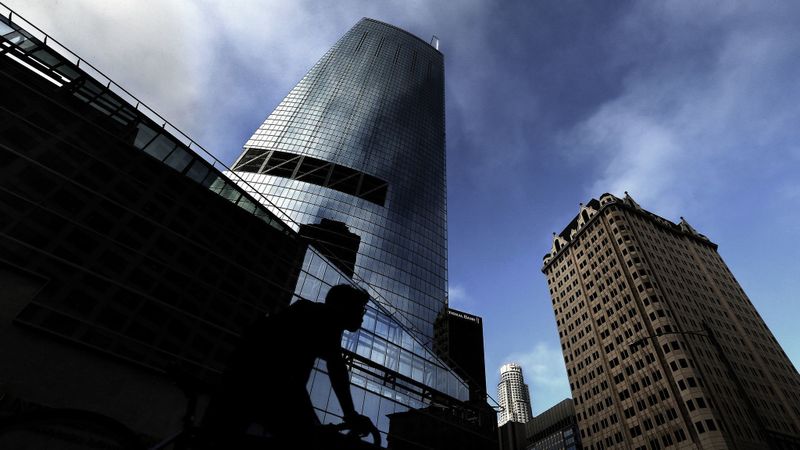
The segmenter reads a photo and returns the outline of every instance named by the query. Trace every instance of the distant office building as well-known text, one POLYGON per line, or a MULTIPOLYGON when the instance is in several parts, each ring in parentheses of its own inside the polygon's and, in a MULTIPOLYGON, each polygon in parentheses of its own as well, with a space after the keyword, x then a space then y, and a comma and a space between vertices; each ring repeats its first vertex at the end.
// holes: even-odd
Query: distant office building
POLYGON ((581 206, 578 214, 561 233, 554 235, 552 249, 544 258, 543 271, 547 277, 584 448, 606 448, 614 446, 642 449, 671 447, 763 449, 800 447, 800 376, 719 255, 717 246, 683 220, 675 224, 643 209, 626 193, 624 200, 608 194, 581 206))
MULTIPOLYGON (((447 363, 468 385, 470 410, 464 413, 470 420, 460 419, 456 422, 480 431, 480 438, 476 439, 469 435, 463 435, 473 440, 471 448, 497 449, 497 412, 487 403, 482 318, 477 316, 453 309, 448 307, 437 319, 435 326, 435 336, 434 347, 435 353, 447 363)), ((467 448, 465 442, 457 448, 467 448)))
POLYGON ((390 427, 387 439, 389 449, 396 450, 438 449, 445 450, 457 449, 462 450, 498 450, 496 422, 493 410, 489 409, 478 410, 481 416, 476 417, 474 408, 455 409, 432 406, 422 409, 396 413, 390 415, 390 427))
POLYGON ((508 421, 498 427, 498 441, 500 450, 524 450, 526 443, 526 423, 508 421))
POLYGON ((531 419, 532 413, 531 401, 528 386, 525 384, 521 366, 514 363, 510 363, 502 366, 500 370, 500 381, 498 384, 498 393, 501 410, 498 425, 500 426, 510 421, 522 423, 526 423, 531 419))
POLYGON ((573 450, 580 449, 579 431, 572 399, 565 399, 526 423, 526 450, 573 450))
POLYGON ((575 450, 581 448, 577 423, 572 399, 566 399, 525 423, 508 422, 499 429, 501 450, 575 450))
POLYGON ((477 316, 453 309, 448 307, 439 317, 435 324, 435 333, 434 350, 444 361, 448 362, 456 373, 467 382, 470 390, 470 401, 475 402, 485 403, 487 397, 485 371, 484 350, 482 319, 477 316))

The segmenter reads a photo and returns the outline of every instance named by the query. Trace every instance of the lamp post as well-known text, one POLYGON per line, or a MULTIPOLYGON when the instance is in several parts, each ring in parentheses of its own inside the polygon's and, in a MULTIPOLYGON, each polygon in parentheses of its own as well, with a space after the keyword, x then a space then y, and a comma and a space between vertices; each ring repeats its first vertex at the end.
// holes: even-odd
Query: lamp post
POLYGON ((730 379, 732 379, 741 397, 745 401, 748 411, 756 423, 762 436, 767 442, 769 448, 778 448, 772 441, 770 433, 768 433, 764 424, 758 414, 749 396, 745 390, 731 363, 724 352, 722 347, 711 328, 707 324, 706 322, 702 322, 702 330, 680 331, 674 331, 659 333, 652 335, 646 336, 631 343, 629 347, 632 353, 636 351, 637 347, 644 344, 648 340, 667 335, 680 335, 701 336, 709 339, 723 363, 730 379))

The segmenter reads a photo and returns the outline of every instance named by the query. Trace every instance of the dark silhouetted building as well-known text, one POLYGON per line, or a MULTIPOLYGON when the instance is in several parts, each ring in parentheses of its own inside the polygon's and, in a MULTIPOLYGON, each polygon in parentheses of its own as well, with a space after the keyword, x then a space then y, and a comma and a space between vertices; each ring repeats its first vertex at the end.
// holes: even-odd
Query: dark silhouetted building
POLYGON ((580 449, 579 431, 572 399, 565 399, 526 423, 526 450, 573 450, 580 449))
MULTIPOLYGON (((482 319, 477 316, 453 309, 448 307, 437 319, 435 326, 435 337, 434 348, 438 356, 448 363, 459 376, 466 381, 469 388, 469 399, 470 411, 463 417, 455 422, 459 425, 481 431, 482 436, 471 444, 478 446, 470 448, 497 448, 496 431, 497 426, 496 412, 487 402, 482 319)), ((453 427, 452 432, 458 434, 458 427, 453 427)))
POLYGON ((495 413, 492 409, 459 408, 430 406, 422 409, 403 412, 389 415, 390 423, 388 439, 388 448, 395 450, 410 450, 425 449, 448 450, 452 449, 475 450, 497 450, 497 446, 495 413))
POLYGON ((323 218, 319 224, 311 224, 301 225, 299 234, 317 248, 320 253, 346 275, 350 278, 354 276, 355 263, 360 243, 360 237, 356 234, 350 232, 344 223, 323 218))
POLYGON ((565 399, 544 412, 525 423, 514 422, 510 421, 500 427, 499 431, 501 445, 500 450, 574 450, 582 448, 580 443, 579 432, 572 399, 565 399))
POLYGON ((307 246, 303 239, 193 149, 189 141, 116 86, 93 71, 89 76, 73 56, 65 57, 6 19, 0 18, 0 260, 0 415, 38 407, 67 407, 94 411, 114 418, 143 434, 162 437, 178 429, 184 396, 164 375, 164 368, 176 362, 196 376, 210 381, 222 371, 241 331, 258 316, 278 310, 290 303, 307 246))
POLYGON ((521 450, 525 449, 526 437, 526 423, 510 421, 508 421, 498 427, 499 450, 521 450))
POLYGON ((553 246, 544 259, 543 271, 547 277, 583 445, 589 447, 663 448, 668 447, 758 449, 762 448, 800 448, 800 376, 716 250, 718 246, 690 226, 683 218, 676 224, 643 209, 627 193, 622 200, 608 193, 581 206, 578 214, 561 233, 553 236, 553 246))
POLYGON ((475 402, 485 403, 487 397, 485 371, 484 350, 482 319, 477 316, 453 309, 448 307, 439 317, 435 324, 435 337, 434 348, 437 354, 452 367, 459 376, 466 381, 470 389, 470 401, 475 402))

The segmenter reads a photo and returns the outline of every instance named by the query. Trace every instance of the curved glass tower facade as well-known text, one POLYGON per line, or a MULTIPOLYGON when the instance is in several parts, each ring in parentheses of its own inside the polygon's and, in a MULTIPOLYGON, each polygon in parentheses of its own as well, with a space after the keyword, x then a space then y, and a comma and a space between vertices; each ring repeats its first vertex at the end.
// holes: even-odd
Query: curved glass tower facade
POLYGON ((445 305, 447 280, 446 251, 445 146, 443 54, 429 44, 394 26, 366 18, 358 22, 316 63, 251 137, 232 169, 248 183, 242 187, 259 191, 274 204, 268 206, 293 225, 318 223, 324 218, 342 222, 362 239, 355 263, 356 280, 367 285, 395 318, 418 333, 425 345, 430 347, 435 319, 445 305))

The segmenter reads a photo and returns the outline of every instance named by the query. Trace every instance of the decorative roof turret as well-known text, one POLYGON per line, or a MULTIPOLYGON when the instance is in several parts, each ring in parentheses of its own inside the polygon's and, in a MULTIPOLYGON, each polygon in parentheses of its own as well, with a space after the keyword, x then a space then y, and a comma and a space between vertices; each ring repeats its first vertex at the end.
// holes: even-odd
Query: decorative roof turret
POLYGON ((560 250, 568 244, 568 241, 563 237, 554 232, 553 233, 553 242, 551 250, 551 254, 553 255, 557 254, 560 250))
POLYGON ((679 225, 682 231, 696 235, 698 234, 694 228, 689 224, 688 223, 682 215, 680 219, 679 225))
POLYGON ((609 193, 604 193, 604 194, 600 196, 599 200, 601 206, 618 201, 619 201, 619 199, 613 195, 609 193))
POLYGON ((676 233, 681 233, 694 239, 698 239, 710 245, 716 250, 717 246, 704 235, 699 233, 682 217, 680 223, 674 223, 644 209, 625 190, 623 199, 621 199, 609 193, 602 194, 599 199, 591 199, 587 204, 579 203, 579 212, 565 228, 561 233, 553 233, 551 250, 543 258, 543 271, 548 267, 565 247, 569 246, 580 234, 589 221, 606 208, 613 204, 617 204, 625 209, 631 210, 657 224, 676 233))
POLYGON ((630 206, 640 210, 642 209, 640 205, 634 201, 632 197, 629 195, 627 191, 623 192, 625 193, 624 201, 630 206))
POLYGON ((576 230, 577 231, 583 227, 586 223, 590 221, 593 216, 597 213, 597 209, 592 204, 597 205, 596 199, 594 202, 586 205, 582 203, 579 204, 579 212, 576 230))

